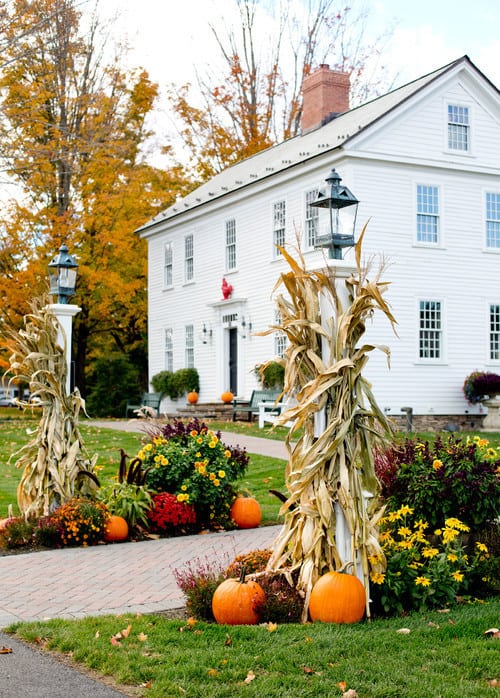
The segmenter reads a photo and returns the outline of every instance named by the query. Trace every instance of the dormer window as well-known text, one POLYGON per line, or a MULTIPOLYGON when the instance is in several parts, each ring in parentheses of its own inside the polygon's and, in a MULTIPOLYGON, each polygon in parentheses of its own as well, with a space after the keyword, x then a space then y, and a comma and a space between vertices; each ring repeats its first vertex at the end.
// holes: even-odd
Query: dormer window
POLYGON ((469 152, 470 148, 470 121, 469 108, 461 105, 448 104, 448 149, 456 151, 469 152))

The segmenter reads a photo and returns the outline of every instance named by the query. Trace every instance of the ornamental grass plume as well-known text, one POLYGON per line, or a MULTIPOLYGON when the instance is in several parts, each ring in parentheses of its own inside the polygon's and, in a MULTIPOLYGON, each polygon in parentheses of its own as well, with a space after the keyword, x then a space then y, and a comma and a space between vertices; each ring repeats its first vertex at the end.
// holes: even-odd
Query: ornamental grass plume
MULTIPOLYGON (((370 352, 377 347, 389 355, 388 348, 362 343, 366 320, 377 310, 382 311, 394 328, 395 320, 382 296, 387 286, 378 276, 369 282, 366 268, 361 267, 361 247, 366 225, 355 248, 356 270, 345 282, 349 303, 342 303, 334 268, 308 272, 300 251, 298 262, 282 248, 281 253, 290 266, 290 271, 281 275, 277 285, 283 285, 286 293, 276 297, 281 321, 266 332, 280 331, 286 334, 288 341, 285 357, 285 378, 284 393, 295 396, 297 403, 278 418, 277 424, 293 423, 286 438, 289 456, 286 474, 288 497, 280 510, 285 517, 284 526, 273 546, 273 553, 268 565, 268 572, 282 570, 286 576, 298 570, 297 588, 304 594, 305 600, 302 621, 307 619, 308 600, 315 581, 325 572, 340 568, 346 561, 361 561, 367 596, 369 584, 370 559, 377 559, 374 572, 383 572, 384 558, 378 541, 377 522, 381 515, 377 495, 380 488, 374 469, 373 448, 375 443, 386 444, 392 434, 392 427, 376 402, 369 383, 362 374, 370 352), (341 560, 335 541, 336 518, 335 503, 340 505, 352 537, 351 560, 341 560), (334 318, 321 318, 321 296, 334 308, 334 318), (322 433, 315 435, 315 415, 324 410, 325 427, 322 433), (369 501, 365 496, 366 491, 373 495, 369 501)), ((365 607, 369 616, 368 597, 365 607)))

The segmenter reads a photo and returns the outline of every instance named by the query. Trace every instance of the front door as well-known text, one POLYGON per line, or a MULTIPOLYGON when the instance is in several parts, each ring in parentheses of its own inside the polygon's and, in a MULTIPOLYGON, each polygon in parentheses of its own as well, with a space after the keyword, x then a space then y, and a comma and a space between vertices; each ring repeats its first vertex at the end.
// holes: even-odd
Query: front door
POLYGON ((229 336, 229 390, 236 396, 238 392, 238 337, 237 328, 231 328, 228 330, 229 336))

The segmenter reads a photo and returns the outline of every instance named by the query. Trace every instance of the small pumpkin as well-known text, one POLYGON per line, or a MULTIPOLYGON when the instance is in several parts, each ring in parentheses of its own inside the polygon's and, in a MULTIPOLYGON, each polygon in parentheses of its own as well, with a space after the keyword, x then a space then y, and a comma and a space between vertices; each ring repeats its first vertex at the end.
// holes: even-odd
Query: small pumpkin
POLYGON ((240 529, 248 529, 258 527, 262 520, 262 511, 259 503, 254 497, 246 496, 238 496, 234 501, 231 507, 230 514, 231 518, 240 529))
POLYGON ((358 578, 354 575, 344 572, 345 567, 341 570, 326 573, 317 580, 311 592, 309 604, 309 613, 312 621, 317 621, 339 623, 355 623, 361 620, 364 614, 366 605, 366 595, 364 586, 358 578))
POLYGON ((189 404, 196 404, 198 401, 198 393, 195 391, 191 391, 187 393, 187 400, 189 404))
POLYGON ((223 403, 228 404, 226 403, 230 403, 233 401, 234 397, 233 393, 230 391, 226 391, 221 394, 221 399, 223 403))
POLYGON ((124 517, 116 515, 111 515, 105 525, 104 532, 104 540, 107 542, 120 542, 124 541, 128 538, 129 530, 128 524, 124 517))
POLYGON ((5 529, 10 522, 14 520, 15 516, 14 518, 13 512, 12 505, 11 503, 8 507, 8 513, 7 518, 1 519, 0 520, 0 530, 1 530, 5 529))
POLYGON ((257 582, 252 580, 245 581, 246 568, 243 566, 239 579, 234 578, 226 579, 216 589, 212 598, 212 611, 216 622, 220 624, 235 625, 243 624, 248 625, 256 624, 260 618, 260 610, 266 599, 265 592, 257 582))

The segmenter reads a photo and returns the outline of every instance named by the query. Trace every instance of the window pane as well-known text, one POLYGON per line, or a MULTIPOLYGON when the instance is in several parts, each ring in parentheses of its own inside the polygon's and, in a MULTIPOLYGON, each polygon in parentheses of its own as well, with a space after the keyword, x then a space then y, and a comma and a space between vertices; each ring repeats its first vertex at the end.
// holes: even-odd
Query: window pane
POLYGON ((171 328, 167 328, 169 329, 165 329, 164 340, 164 354, 165 370, 172 372, 173 370, 173 333, 171 328))
POLYGON ((420 301, 419 332, 419 358, 436 359, 441 357, 441 303, 438 301, 420 301))
POLYGON ((306 208, 305 231, 306 246, 309 248, 314 248, 318 235, 319 208, 313 207, 309 204, 317 199, 318 193, 318 188, 306 193, 306 208))
POLYGON ((469 108, 457 105, 448 105, 448 147, 453 150, 469 151, 469 108))
POLYGON ((193 234, 185 237, 185 280, 188 281, 192 280, 194 276, 194 249, 193 234))
POLYGON ((226 222, 226 269, 231 270, 236 268, 236 229, 235 220, 233 219, 226 222))
POLYGON ((486 193, 486 243, 487 247, 500 248, 500 194, 496 193, 486 193))
POLYGON ((172 286, 173 282, 173 256, 172 243, 165 243, 164 250, 164 287, 168 287, 172 286))
MULTIPOLYGON (((281 331, 276 331, 274 334, 274 347, 275 355, 283 358, 284 356, 288 341, 286 333, 281 331)), ((282 317, 280 311, 276 309, 274 319, 274 325, 280 325, 282 321, 282 317)))
POLYGON ((194 368, 194 325, 186 325, 185 328, 185 364, 186 368, 194 368))
POLYGON ((273 239, 275 255, 280 257, 281 253, 277 246, 283 247, 285 243, 286 210, 286 205, 284 201, 273 204, 273 239))
POLYGON ((438 215, 439 211, 438 194, 438 188, 433 186, 417 185, 417 242, 438 243, 438 215))
POLYGON ((490 307, 490 360, 500 360, 500 305, 492 305, 490 307))

